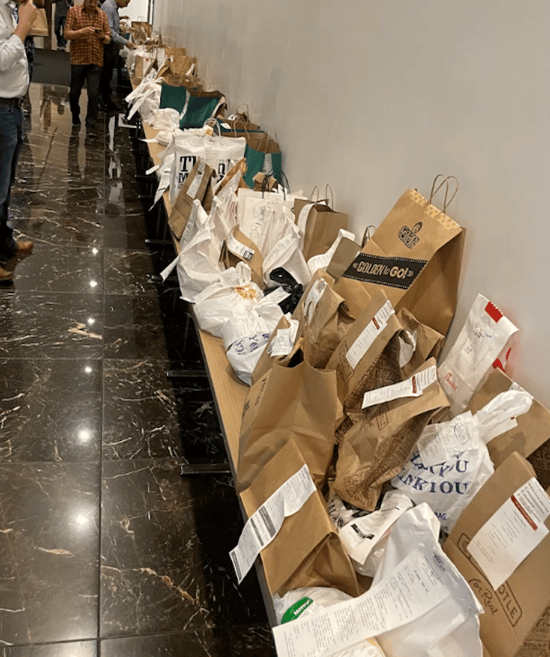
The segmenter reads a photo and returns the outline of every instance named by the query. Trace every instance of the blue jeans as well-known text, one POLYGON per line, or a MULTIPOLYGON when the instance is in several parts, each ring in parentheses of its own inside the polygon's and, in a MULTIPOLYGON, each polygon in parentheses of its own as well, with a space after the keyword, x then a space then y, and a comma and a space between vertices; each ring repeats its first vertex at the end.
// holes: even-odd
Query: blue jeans
POLYGON ((57 43, 58 47, 65 48, 67 44, 67 41, 64 36, 64 27, 66 20, 66 16, 58 16, 56 15, 54 19, 54 31, 57 39, 57 43))
POLYGON ((17 164, 23 141, 23 122, 21 109, 11 105, 0 103, 0 261, 5 260, 12 256, 15 250, 15 241, 13 237, 13 229, 8 226, 8 213, 12 186, 15 180, 17 164))
POLYGON ((97 118, 100 80, 102 68, 95 65, 79 65, 71 64, 71 76, 69 96, 70 107, 73 119, 79 118, 80 112, 79 100, 85 80, 87 84, 88 101, 86 120, 87 125, 94 126, 97 118))

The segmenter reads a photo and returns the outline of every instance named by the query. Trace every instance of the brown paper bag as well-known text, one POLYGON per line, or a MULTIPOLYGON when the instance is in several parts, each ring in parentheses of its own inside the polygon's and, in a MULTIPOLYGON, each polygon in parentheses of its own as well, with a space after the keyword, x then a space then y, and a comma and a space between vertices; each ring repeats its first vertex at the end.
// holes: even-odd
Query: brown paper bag
MULTIPOLYGON (((270 593, 281 595, 296 588, 313 586, 334 587, 356 597, 363 591, 357 581, 357 577, 350 560, 343 548, 328 514, 326 504, 320 492, 313 493, 303 507, 295 514, 285 519, 279 532, 273 541, 261 551, 261 557, 270 593)), ((262 468, 247 490, 240 494, 246 512, 249 517, 277 490, 304 465, 305 461, 295 442, 291 440, 262 468)))
POLYGON ((302 217, 301 213, 305 206, 310 205, 311 201, 296 198, 293 208, 296 224, 305 226, 304 232, 303 253, 306 261, 312 257, 327 252, 338 236, 339 229, 348 229, 348 215, 332 210, 326 202, 315 202, 309 210, 306 216, 302 217))
POLYGON ((221 250, 220 261, 223 262, 226 268, 234 267, 240 262, 244 262, 250 267, 252 279, 261 289, 265 288, 265 284, 263 274, 263 257, 257 245, 251 240, 236 226, 232 229, 230 234, 223 244, 221 250))
MULTIPOLYGON (((530 465, 518 453, 512 453, 486 482, 460 516, 451 533, 442 548, 469 583, 485 612, 479 616, 481 638, 489 653, 495 657, 513 657, 517 655, 535 625, 546 612, 550 602, 550 534, 543 540, 498 590, 494 590, 477 563, 469 553, 468 546, 475 534, 512 495, 535 474, 530 465)), ((550 517, 545 524, 550 530, 550 517)))
POLYGON ((334 445, 334 426, 338 410, 335 373, 327 370, 317 370, 304 361, 294 367, 285 367, 275 364, 250 390, 245 403, 239 441, 239 456, 237 470, 237 489, 242 490, 248 486, 265 463, 291 439, 295 441, 309 467, 312 478, 319 488, 324 485, 327 471, 333 457, 334 445))
POLYGON ((337 282, 335 289, 347 302, 353 315, 357 317, 375 293, 382 288, 396 310, 405 307, 422 323, 445 335, 455 312, 465 233, 464 229, 415 190, 410 188, 400 198, 351 265, 337 282))
POLYGON ((285 356, 271 356, 271 349, 272 343, 276 340, 279 329, 289 329, 290 323, 284 315, 278 323, 255 366, 251 379, 253 385, 258 381, 276 364, 278 364, 284 367, 294 366, 300 363, 303 359, 303 354, 301 349, 303 340, 299 329, 293 347, 289 354, 285 356))
MULTIPOLYGON (((533 398, 532 406, 527 412, 515 418, 517 426, 496 437, 487 444, 488 450, 495 467, 499 466, 512 452, 516 452, 527 459, 535 470, 538 480, 544 488, 550 487, 550 411, 533 398)), ((484 383, 477 391, 469 404, 468 408, 473 414, 478 411, 496 396, 501 393, 509 390, 513 382, 501 369, 494 369, 487 378, 484 383)))
POLYGON ((212 168, 206 164, 203 159, 198 158, 196 163, 189 175, 183 183, 169 217, 169 224, 175 236, 179 240, 181 238, 186 227, 190 216, 194 200, 199 200, 203 206, 206 212, 210 211, 213 199, 213 184, 216 174, 212 168))
POLYGON ((49 36, 49 29, 47 17, 45 9, 37 7, 37 17, 33 23, 30 31, 29 36, 45 37, 49 36))
POLYGON ((312 278, 305 290, 299 303, 292 316, 301 322, 301 328, 300 332, 303 338, 301 346, 305 360, 315 368, 325 368, 339 343, 347 332, 354 320, 350 315, 344 300, 333 291, 334 280, 327 274, 319 270, 312 278))
POLYGON ((216 194, 218 194, 231 180, 235 175, 240 174, 240 178, 238 188, 249 188, 246 184, 243 179, 243 175, 245 174, 247 169, 246 165, 246 161, 244 158, 240 160, 229 170, 216 189, 216 194))
POLYGON ((349 267, 361 250, 361 246, 355 242, 349 239, 344 237, 340 241, 334 254, 326 270, 329 275, 331 275, 336 282, 349 267))
MULTIPOLYGON (((365 510, 374 510, 379 498, 383 484, 400 472, 421 434, 434 412, 448 405, 448 400, 436 380, 426 388, 420 396, 393 400, 363 411, 363 418, 355 423, 345 435, 339 447, 336 465, 336 475, 333 487, 334 492, 345 501, 365 510)), ((435 359, 430 359, 418 372, 435 366, 435 359)))

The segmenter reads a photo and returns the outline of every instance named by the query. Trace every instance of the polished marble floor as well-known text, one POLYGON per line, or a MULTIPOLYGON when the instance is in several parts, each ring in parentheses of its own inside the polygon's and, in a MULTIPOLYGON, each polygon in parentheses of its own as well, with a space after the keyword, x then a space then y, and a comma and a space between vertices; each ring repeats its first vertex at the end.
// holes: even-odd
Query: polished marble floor
POLYGON ((236 543, 243 524, 231 478, 226 475, 181 477, 181 464, 223 462, 225 453, 207 380, 201 373, 200 353, 188 314, 172 283, 159 283, 158 274, 173 256, 172 248, 144 242, 159 237, 159 220, 136 176, 135 129, 124 126, 124 114, 103 116, 95 132, 72 127, 66 88, 32 84, 30 94, 32 109, 12 200, 12 224, 18 233, 34 240, 34 254, 8 263, 15 271, 14 282, 0 287, 0 657, 219 657, 268 657, 275 654, 263 601, 254 573, 239 588, 227 553, 236 543), (167 370, 199 370, 199 376, 167 378, 167 370))

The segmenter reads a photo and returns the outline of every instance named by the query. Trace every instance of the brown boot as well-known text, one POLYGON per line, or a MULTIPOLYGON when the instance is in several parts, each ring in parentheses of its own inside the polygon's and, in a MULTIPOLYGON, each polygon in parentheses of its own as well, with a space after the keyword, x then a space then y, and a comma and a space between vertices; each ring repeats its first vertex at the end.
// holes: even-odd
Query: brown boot
POLYGON ((16 241, 15 252, 17 254, 23 254, 30 253, 33 248, 33 242, 30 240, 22 240, 16 241))
POLYGON ((5 281, 12 280, 14 275, 13 271, 10 271, 0 266, 0 282, 5 281))

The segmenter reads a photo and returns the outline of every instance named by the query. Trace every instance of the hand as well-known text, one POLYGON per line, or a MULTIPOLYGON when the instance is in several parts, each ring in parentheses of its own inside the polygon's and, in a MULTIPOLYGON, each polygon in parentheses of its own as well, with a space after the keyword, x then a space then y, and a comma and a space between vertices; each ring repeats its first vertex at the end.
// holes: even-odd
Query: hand
POLYGON ((30 31, 33 24, 37 17, 37 9, 31 0, 27 0, 20 4, 18 9, 19 17, 19 21, 16 29, 14 33, 18 35, 23 41, 30 31))

